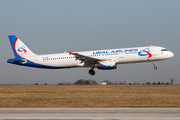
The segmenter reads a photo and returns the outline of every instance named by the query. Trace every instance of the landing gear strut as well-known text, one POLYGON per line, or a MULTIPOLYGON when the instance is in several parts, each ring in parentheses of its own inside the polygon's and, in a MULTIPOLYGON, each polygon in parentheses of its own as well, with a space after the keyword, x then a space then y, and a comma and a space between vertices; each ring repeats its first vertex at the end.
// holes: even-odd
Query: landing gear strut
POLYGON ((94 75, 95 75, 95 71, 92 69, 90 69, 89 72, 89 74, 94 75))
POLYGON ((153 60, 154 70, 157 70, 156 62, 154 61, 153 60))

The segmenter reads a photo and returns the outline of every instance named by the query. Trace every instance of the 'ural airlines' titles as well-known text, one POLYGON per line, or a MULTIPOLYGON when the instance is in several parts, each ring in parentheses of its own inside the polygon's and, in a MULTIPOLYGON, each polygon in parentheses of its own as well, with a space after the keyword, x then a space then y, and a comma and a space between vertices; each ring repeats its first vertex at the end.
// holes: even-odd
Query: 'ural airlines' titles
POLYGON ((126 49, 124 50, 119 50, 105 51, 101 51, 93 52, 94 56, 96 54, 104 54, 117 53, 130 52, 137 52, 139 50, 137 49, 126 49))

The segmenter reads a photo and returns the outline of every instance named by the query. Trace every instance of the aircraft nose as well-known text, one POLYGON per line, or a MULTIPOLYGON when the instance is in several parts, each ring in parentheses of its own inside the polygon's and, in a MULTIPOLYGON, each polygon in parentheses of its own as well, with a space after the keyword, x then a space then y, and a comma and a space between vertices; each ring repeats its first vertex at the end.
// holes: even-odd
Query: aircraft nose
POLYGON ((170 56, 172 58, 174 55, 171 51, 169 54, 169 58, 170 56))

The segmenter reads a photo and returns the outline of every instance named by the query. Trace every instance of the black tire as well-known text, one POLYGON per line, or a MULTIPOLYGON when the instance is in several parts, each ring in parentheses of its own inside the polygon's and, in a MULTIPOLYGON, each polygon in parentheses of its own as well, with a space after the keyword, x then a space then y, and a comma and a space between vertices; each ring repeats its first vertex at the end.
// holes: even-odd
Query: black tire
POLYGON ((157 70, 157 66, 154 66, 154 70, 157 70))
POLYGON ((93 70, 89 70, 89 74, 91 75, 95 75, 95 71, 93 70))

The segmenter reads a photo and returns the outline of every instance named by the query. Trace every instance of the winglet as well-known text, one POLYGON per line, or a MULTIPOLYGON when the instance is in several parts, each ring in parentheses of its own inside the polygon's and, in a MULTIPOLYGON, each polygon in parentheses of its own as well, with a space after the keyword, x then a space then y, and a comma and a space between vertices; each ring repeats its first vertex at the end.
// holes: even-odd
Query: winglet
POLYGON ((73 53, 69 51, 68 52, 70 56, 71 54, 73 53))

